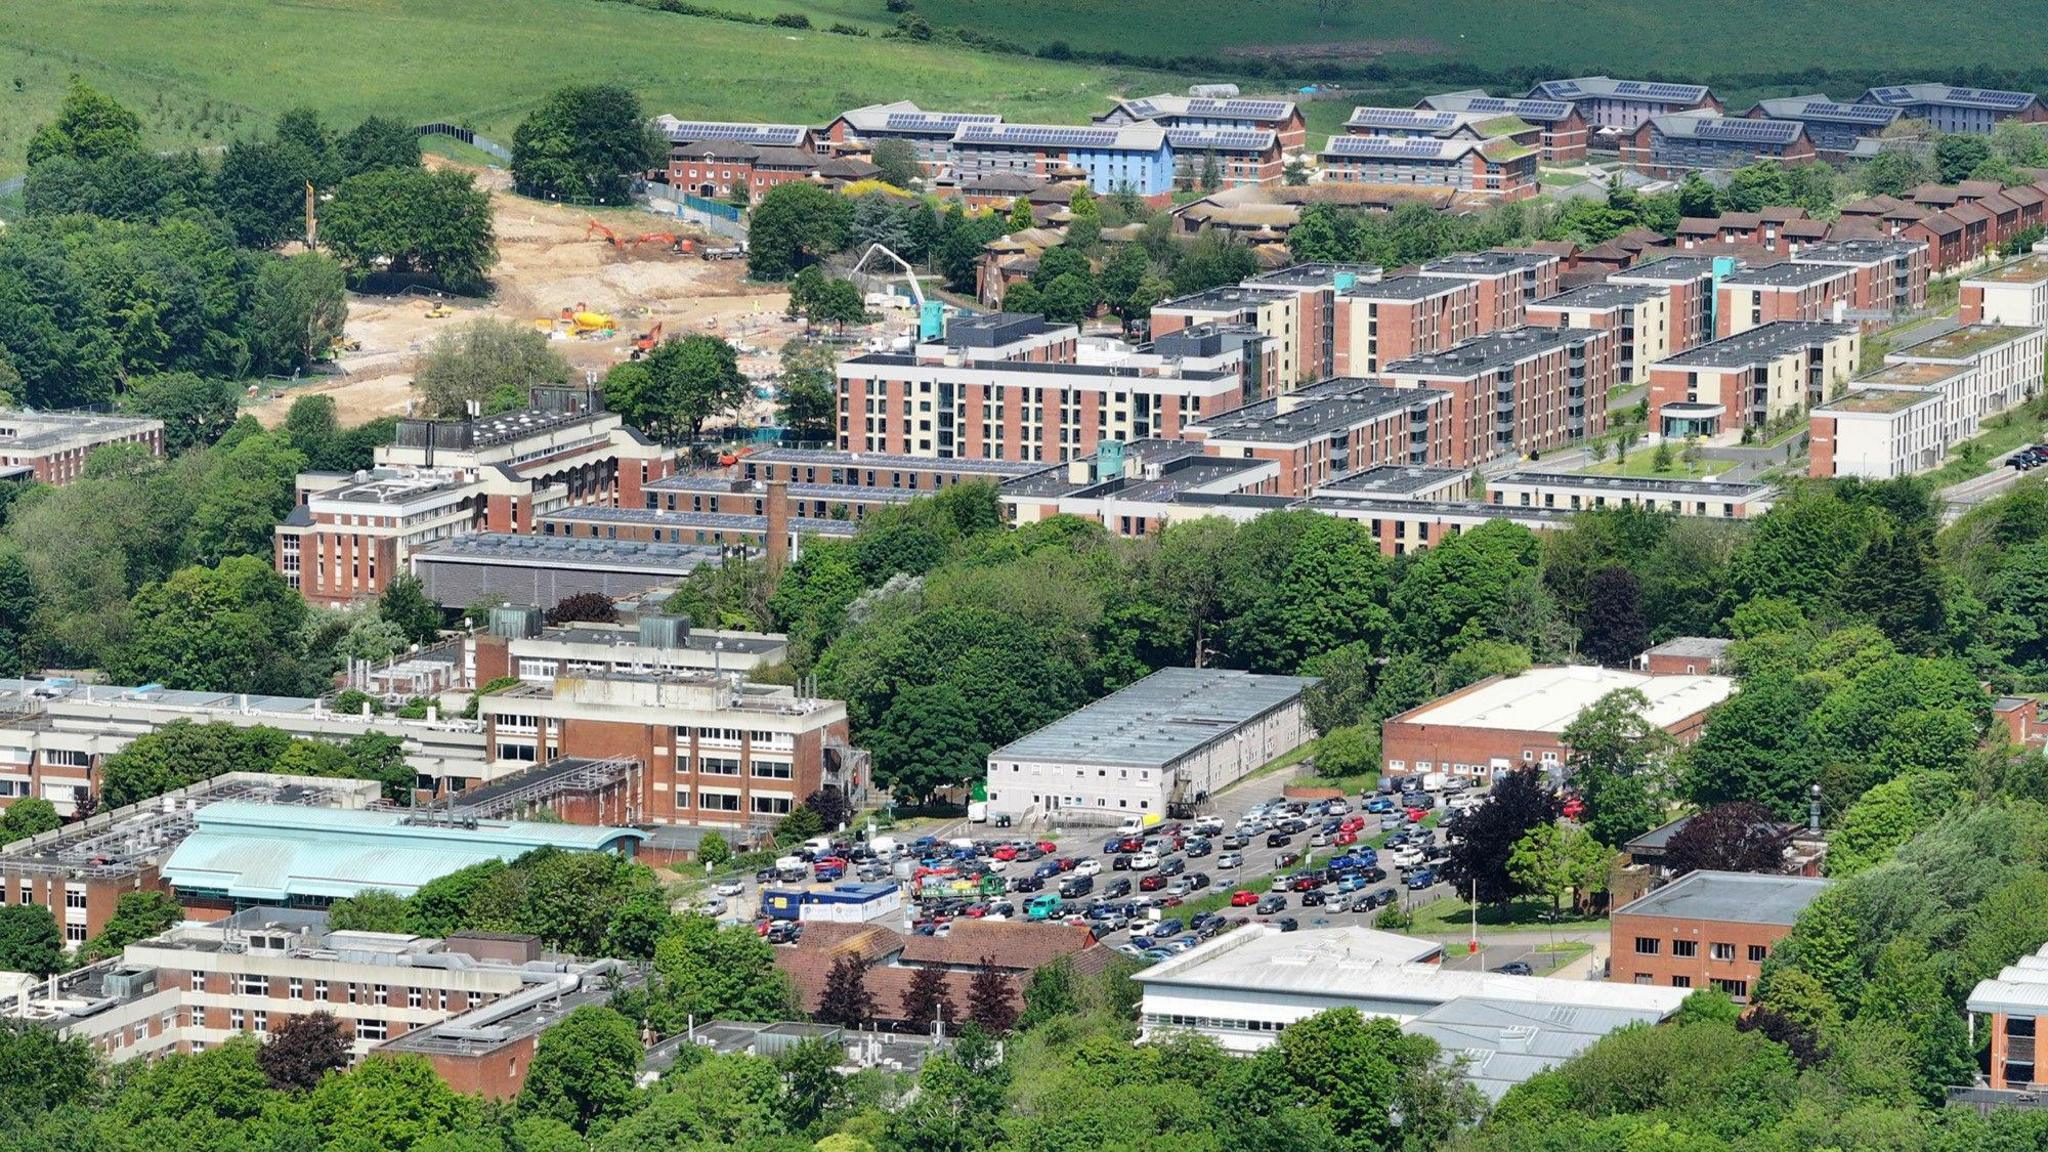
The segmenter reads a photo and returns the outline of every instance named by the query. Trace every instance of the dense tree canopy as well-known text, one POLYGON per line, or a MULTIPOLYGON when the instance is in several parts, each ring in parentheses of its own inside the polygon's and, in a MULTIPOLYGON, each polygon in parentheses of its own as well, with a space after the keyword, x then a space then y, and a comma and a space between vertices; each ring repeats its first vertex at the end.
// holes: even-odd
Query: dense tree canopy
POLYGON ((614 85, 577 85, 556 89, 514 130, 511 167, 515 187, 521 194, 576 203, 621 204, 629 200, 634 181, 649 169, 665 164, 668 142, 649 129, 637 97, 630 89, 614 85))

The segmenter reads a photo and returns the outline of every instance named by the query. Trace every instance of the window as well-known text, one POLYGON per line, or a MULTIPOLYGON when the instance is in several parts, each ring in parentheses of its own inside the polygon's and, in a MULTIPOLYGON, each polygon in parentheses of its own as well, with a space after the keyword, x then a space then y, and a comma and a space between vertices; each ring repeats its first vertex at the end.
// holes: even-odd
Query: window
POLYGON ((754 760, 751 765, 751 775, 758 778, 790 780, 793 773, 791 763, 784 761, 770 761, 754 760))
POLYGON ((82 887, 71 887, 67 886, 65 894, 67 909, 83 909, 87 907, 87 893, 82 887))
POLYGON ((1651 974, 1647 973, 1636 973, 1633 978, 1633 983, 1640 985, 1649 985, 1653 983, 1653 978, 1651 974))
POLYGON ((417 1009, 423 1007, 423 989, 415 986, 408 988, 408 1008, 417 1009))
POLYGON ((1717 961, 1733 961, 1735 957, 1735 946, 1731 943, 1717 943, 1710 944, 1710 959, 1717 961))
POLYGON ((65 929, 65 936, 67 943, 75 945, 84 943, 87 938, 87 927, 83 924, 66 924, 65 929))
POLYGON ((755 814, 786 815, 792 811, 792 801, 789 796, 755 795, 751 797, 751 809, 755 814))
POLYGON ((387 1023, 382 1020, 366 1019, 355 1021, 354 1030, 357 1039, 376 1041, 386 1040, 388 1033, 387 1023))
POLYGON ((1739 1001, 1747 999, 1747 981, 1739 980, 1716 979, 1709 980, 1712 986, 1739 1001))
POLYGON ((1641 955, 1659 955, 1661 948, 1661 942, 1658 938, 1650 937, 1636 937, 1635 942, 1635 953, 1641 955))
POLYGON ((323 980, 315 982, 315 1000, 325 1002, 329 1000, 329 985, 327 981, 323 980))
POLYGON ((1672 956, 1688 958, 1695 956, 1697 951, 1696 941, 1675 939, 1672 942, 1672 956))
POLYGON ((374 998, 369 1002, 386 1005, 390 1004, 390 998, 388 985, 378 983, 374 988, 374 998))
POLYGON ((1760 963, 1766 959, 1768 949, 1766 945, 1756 944, 1747 945, 1747 958, 1749 962, 1760 963))
POLYGON ((704 755, 699 758, 699 774, 722 776, 740 776, 740 760, 736 757, 704 755))
POLYGON ((1690 988, 1692 984, 1690 976, 1679 975, 1675 975, 1670 978, 1671 986, 1675 988, 1690 988))
POLYGON ((244 1031, 246 1027, 246 1015, 242 1009, 237 1008, 230 1011, 230 1030, 238 1032, 244 1031))
POLYGON ((269 996, 269 980, 268 976, 241 974, 236 977, 236 990, 239 994, 247 996, 269 996))
POLYGON ((288 998, 292 1000, 304 1000, 304 982, 302 978, 293 977, 288 980, 288 998))
POLYGON ((254 1011, 252 1018, 253 1028, 256 1033, 263 1034, 268 1032, 268 1011, 254 1011))

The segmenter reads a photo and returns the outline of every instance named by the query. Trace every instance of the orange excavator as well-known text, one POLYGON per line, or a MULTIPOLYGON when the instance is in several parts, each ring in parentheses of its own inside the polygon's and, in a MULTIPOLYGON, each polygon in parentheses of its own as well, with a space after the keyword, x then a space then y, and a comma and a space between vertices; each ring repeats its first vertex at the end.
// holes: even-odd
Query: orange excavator
POLYGON ((670 252, 686 254, 693 250, 694 242, 688 238, 681 237, 671 232, 649 232, 633 238, 628 242, 635 246, 646 243, 658 242, 666 246, 670 252))
POLYGON ((588 222, 586 230, 586 240, 594 233, 600 234, 611 243, 615 251, 624 251, 625 241, 611 229, 592 217, 588 222))
POLYGON ((651 326, 650 330, 635 337, 629 359, 638 360, 654 349, 662 338, 665 323, 658 321, 651 326))

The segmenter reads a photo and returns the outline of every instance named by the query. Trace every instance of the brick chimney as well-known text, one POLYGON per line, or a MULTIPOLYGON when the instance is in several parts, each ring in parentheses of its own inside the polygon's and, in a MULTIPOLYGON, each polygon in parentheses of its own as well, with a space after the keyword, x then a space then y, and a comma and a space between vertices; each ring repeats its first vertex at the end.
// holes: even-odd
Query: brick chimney
POLYGON ((788 482, 784 480, 771 480, 766 483, 765 509, 766 517, 766 533, 765 546, 767 560, 770 570, 778 570, 788 561, 790 526, 790 517, 788 501, 788 482))

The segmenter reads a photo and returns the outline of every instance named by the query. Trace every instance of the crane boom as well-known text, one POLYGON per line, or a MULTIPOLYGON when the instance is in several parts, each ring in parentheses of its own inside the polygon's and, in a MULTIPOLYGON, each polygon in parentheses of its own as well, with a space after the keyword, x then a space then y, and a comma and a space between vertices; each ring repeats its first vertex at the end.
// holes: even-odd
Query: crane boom
MULTIPOLYGON (((859 277, 865 274, 868 263, 878 255, 885 257, 901 270, 901 278, 907 281, 912 297, 917 306, 919 319, 917 335, 920 340, 933 340, 942 335, 944 327, 943 306, 940 302, 927 299, 914 268, 910 263, 885 245, 878 242, 870 245, 851 269, 850 276, 859 277)), ((884 280, 894 280, 895 276, 883 276, 884 280)))

